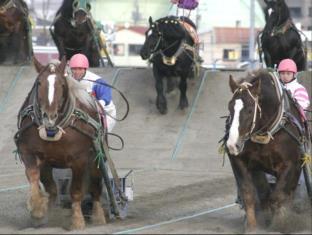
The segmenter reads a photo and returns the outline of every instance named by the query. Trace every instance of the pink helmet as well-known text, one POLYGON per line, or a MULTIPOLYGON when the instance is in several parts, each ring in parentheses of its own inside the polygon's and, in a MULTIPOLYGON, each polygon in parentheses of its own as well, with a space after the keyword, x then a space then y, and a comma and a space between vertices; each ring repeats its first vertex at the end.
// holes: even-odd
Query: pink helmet
POLYGON ((69 67, 72 68, 83 68, 88 69, 89 67, 89 62, 86 56, 83 54, 78 53, 78 54, 73 55, 70 60, 69 63, 69 67))
POLYGON ((278 72, 284 72, 288 71, 290 72, 297 73, 297 67, 295 62, 291 59, 285 59, 281 61, 278 67, 278 72))

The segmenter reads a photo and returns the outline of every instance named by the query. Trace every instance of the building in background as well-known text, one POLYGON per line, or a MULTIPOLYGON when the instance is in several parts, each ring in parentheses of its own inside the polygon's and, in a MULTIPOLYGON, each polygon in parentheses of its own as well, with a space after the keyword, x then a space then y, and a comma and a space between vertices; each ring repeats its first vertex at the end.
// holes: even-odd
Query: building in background
MULTIPOLYGON (((203 67, 214 68, 237 68, 244 62, 249 61, 249 28, 243 27, 215 27, 206 32, 202 32, 198 35, 203 43, 201 49, 204 53, 200 54, 204 60, 203 67)), ((255 31, 255 38, 260 30, 258 27, 255 31)), ((258 59, 258 55, 255 49, 255 58, 258 59)))
POLYGON ((147 61, 141 59, 140 54, 139 56, 140 51, 145 39, 145 32, 148 28, 141 26, 132 26, 126 27, 120 26, 122 27, 117 28, 115 34, 114 40, 110 42, 109 49, 109 53, 115 65, 120 66, 144 67, 148 66, 147 61))

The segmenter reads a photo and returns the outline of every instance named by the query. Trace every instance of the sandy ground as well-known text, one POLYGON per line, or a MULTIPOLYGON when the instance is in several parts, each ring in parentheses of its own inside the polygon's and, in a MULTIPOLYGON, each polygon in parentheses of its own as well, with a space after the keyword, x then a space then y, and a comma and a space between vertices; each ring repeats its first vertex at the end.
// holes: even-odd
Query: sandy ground
MULTIPOLYGON (((0 119, 1 123, 0 152, 0 233, 30 233, 34 234, 87 233, 179 233, 187 234, 202 233, 243 233, 244 213, 234 202, 236 197, 235 183, 228 159, 223 160, 222 156, 218 154, 219 140, 224 135, 224 120, 221 116, 227 115, 227 103, 231 96, 228 86, 228 77, 230 73, 237 77, 245 72, 209 72, 205 73, 205 79, 189 80, 188 93, 190 107, 185 111, 178 110, 178 90, 167 96, 168 102, 168 115, 159 115, 154 103, 156 94, 150 69, 92 69, 102 75, 124 93, 130 103, 130 113, 126 120, 117 124, 113 132, 124 138, 125 144, 124 150, 112 152, 112 157, 120 175, 133 169, 127 184, 132 184, 134 192, 134 200, 129 203, 128 216, 125 220, 111 220, 106 226, 94 226, 89 223, 84 231, 67 231, 70 220, 70 209, 56 208, 49 212, 49 222, 41 228, 33 228, 26 207, 26 201, 28 194, 27 182, 24 172, 24 167, 12 152, 15 150, 13 136, 16 131, 16 116, 37 75, 32 67, 27 67, 0 67, 0 119)), ((305 191, 297 201, 297 207, 285 219, 285 224, 278 228, 263 232, 277 231, 295 233, 312 233, 311 209, 307 203, 305 191)), ((125 105, 115 92, 114 98, 120 117, 125 111, 125 105)), ((311 89, 311 73, 305 81, 311 89)), ((115 139, 109 139, 112 145, 118 146, 119 142, 115 139)))

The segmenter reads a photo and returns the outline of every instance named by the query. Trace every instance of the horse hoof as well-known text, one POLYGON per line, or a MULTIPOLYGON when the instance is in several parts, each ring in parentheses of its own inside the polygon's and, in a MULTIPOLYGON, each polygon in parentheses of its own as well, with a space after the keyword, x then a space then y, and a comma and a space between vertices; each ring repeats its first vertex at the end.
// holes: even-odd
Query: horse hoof
POLYGON ((103 225, 107 223, 106 220, 105 216, 104 215, 102 216, 92 216, 92 223, 95 225, 103 225))
POLYGON ((158 109, 161 114, 166 114, 167 112, 167 107, 163 105, 158 105, 156 104, 157 109, 158 109))
POLYGON ((85 222, 82 222, 78 223, 72 223, 71 227, 70 225, 70 230, 81 230, 85 229, 85 222))
POLYGON ((179 106, 180 109, 183 110, 188 107, 188 103, 186 100, 185 102, 181 102, 179 106))
POLYGON ((161 108, 163 109, 159 108, 158 111, 159 109, 160 114, 164 115, 167 114, 167 109, 161 108))
POLYGON ((48 223, 48 219, 46 215, 45 217, 38 219, 40 218, 37 218, 31 217, 31 222, 32 226, 36 228, 41 227, 47 224, 48 223))

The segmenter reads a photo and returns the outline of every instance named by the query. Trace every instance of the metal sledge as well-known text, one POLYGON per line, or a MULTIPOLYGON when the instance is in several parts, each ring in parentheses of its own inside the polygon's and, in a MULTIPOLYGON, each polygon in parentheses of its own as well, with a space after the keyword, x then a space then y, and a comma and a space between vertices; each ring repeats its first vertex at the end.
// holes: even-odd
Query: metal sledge
MULTIPOLYGON (((130 170, 125 174, 121 177, 119 177, 119 190, 114 180, 112 175, 108 173, 109 183, 110 187, 106 187, 106 184, 103 178, 102 202, 103 207, 105 208, 108 213, 108 219, 118 218, 123 219, 127 217, 128 211, 128 202, 133 200, 133 170, 130 170), (127 200, 123 200, 120 196, 120 191, 123 192, 127 200), (109 190, 106 189, 111 188, 111 195, 109 195, 109 190), (130 181, 129 176, 132 176, 130 181), (113 195, 113 201, 111 198, 113 195)), ((61 169, 53 168, 53 178, 56 183, 57 187, 57 192, 56 205, 65 208, 70 208, 71 206, 70 187, 72 179, 72 172, 70 168, 61 169)), ((84 196, 85 197, 82 203, 82 207, 83 213, 85 217, 90 217, 92 209, 92 199, 89 193, 84 196)))

